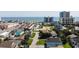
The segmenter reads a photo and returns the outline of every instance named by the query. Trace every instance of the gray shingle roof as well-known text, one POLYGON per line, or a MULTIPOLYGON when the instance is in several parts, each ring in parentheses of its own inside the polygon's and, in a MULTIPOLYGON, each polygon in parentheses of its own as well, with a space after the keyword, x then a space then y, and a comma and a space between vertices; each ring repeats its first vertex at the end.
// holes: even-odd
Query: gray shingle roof
POLYGON ((55 38, 51 37, 46 40, 48 42, 61 42, 60 38, 55 38))

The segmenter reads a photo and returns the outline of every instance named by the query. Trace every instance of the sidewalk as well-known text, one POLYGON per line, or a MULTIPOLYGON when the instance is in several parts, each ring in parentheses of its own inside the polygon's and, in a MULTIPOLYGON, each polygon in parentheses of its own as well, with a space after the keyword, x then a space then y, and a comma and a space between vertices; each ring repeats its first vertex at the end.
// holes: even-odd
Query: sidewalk
POLYGON ((39 32, 35 32, 35 37, 33 39, 32 43, 29 48, 36 48, 38 46, 36 44, 38 40, 39 32))

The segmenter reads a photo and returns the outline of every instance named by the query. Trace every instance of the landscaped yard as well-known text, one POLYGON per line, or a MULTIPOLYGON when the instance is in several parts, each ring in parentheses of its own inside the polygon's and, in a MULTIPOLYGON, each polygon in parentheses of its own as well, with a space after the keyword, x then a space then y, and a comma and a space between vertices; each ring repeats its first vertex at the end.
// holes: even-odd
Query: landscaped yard
POLYGON ((64 48, 73 48, 68 44, 70 43, 66 43, 64 46, 64 48))
POLYGON ((56 27, 53 26, 51 26, 50 29, 52 30, 56 27))
POLYGON ((30 38, 27 42, 28 45, 32 45, 31 44, 33 40, 33 39, 30 38))
POLYGON ((32 33, 31 37, 32 39, 35 35, 35 33, 32 33))
POLYGON ((38 40, 37 45, 44 45, 45 44, 45 40, 41 39, 39 39, 39 42, 38 40))

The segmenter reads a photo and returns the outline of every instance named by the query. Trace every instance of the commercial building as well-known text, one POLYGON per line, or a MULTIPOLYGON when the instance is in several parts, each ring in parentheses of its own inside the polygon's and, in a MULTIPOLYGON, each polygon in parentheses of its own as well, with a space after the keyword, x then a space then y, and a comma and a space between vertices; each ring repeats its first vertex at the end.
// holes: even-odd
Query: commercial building
POLYGON ((53 17, 44 17, 44 22, 49 23, 53 22, 53 17))
POLYGON ((60 23, 63 25, 73 25, 74 23, 74 19, 71 15, 70 17, 70 12, 63 11, 65 12, 60 12, 60 23))

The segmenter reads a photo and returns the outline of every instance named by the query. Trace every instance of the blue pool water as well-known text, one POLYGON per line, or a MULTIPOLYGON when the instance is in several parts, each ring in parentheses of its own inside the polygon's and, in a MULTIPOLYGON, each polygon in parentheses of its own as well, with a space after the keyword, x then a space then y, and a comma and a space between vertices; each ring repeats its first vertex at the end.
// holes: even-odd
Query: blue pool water
POLYGON ((16 31, 15 34, 15 36, 19 36, 22 31, 16 31))

